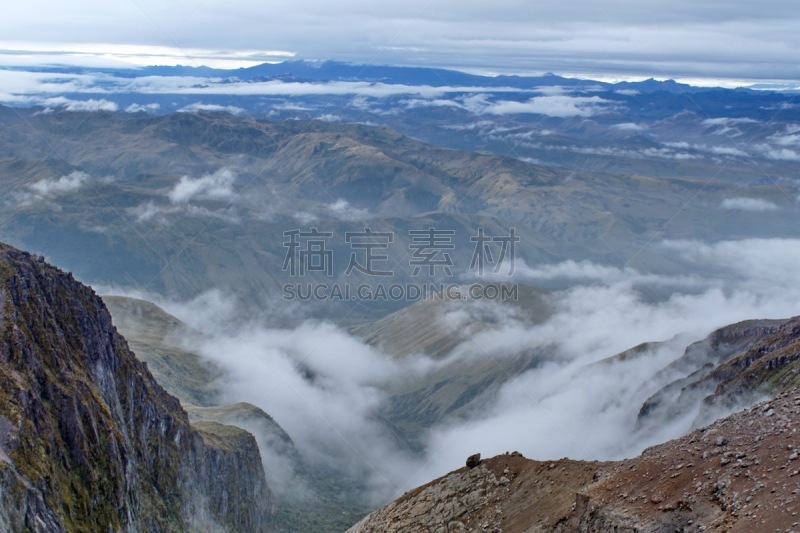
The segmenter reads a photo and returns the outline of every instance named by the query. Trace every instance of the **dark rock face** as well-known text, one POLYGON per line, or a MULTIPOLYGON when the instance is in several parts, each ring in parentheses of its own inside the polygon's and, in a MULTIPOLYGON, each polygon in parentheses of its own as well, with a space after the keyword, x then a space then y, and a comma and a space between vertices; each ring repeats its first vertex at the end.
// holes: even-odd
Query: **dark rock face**
POLYGON ((228 434, 217 428, 193 429, 178 401, 156 383, 145 365, 136 359, 111 323, 111 318, 100 298, 89 288, 36 257, 0 244, 0 499, 0 530, 65 531, 263 531, 273 505, 254 438, 249 433, 231 428, 228 434))
POLYGON ((481 455, 482 454, 478 453, 472 455, 467 458, 466 462, 466 466, 469 468, 473 468, 479 465, 481 460, 481 455))

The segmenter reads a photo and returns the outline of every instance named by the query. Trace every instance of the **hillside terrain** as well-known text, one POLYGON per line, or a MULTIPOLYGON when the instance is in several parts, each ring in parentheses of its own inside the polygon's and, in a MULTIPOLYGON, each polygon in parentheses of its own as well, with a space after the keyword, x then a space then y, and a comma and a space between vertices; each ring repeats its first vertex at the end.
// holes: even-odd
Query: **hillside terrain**
MULTIPOLYGON (((206 360, 182 346, 182 339, 197 335, 187 326, 154 305, 140 300, 118 297, 108 297, 109 307, 120 330, 132 338, 132 346, 139 350, 157 379, 178 395, 189 413, 188 420, 176 400, 164 398, 177 419, 183 418, 185 424, 192 420, 192 430, 186 424, 184 431, 197 431, 202 441, 194 441, 196 446, 211 446, 222 454, 239 453, 249 457, 258 453, 254 446, 257 440, 263 455, 268 479, 271 473, 280 475, 280 468, 270 469, 270 454, 282 455, 294 464, 288 478, 279 479, 281 483, 291 482, 293 475, 298 480, 309 481, 320 490, 315 508, 311 511, 309 500, 292 500, 289 493, 279 492, 277 499, 273 499, 264 481, 264 501, 268 505, 266 513, 259 518, 247 518, 235 513, 226 515, 220 527, 228 527, 237 520, 256 520, 276 531, 298 531, 306 527, 315 527, 321 531, 335 531, 333 524, 349 525, 361 511, 349 498, 360 490, 357 486, 346 488, 341 500, 327 492, 330 488, 324 480, 324 473, 308 471, 288 435, 260 408, 249 404, 219 405, 215 385, 223 372, 206 360), (319 501, 327 501, 328 511, 319 506, 319 501), (350 506, 347 514, 342 514, 342 506, 350 506), (268 516, 277 509, 276 517, 268 516)), ((724 327, 712 333, 705 339, 688 346, 682 355, 676 352, 671 362, 650 385, 652 392, 640 411, 639 429, 646 432, 649 425, 664 423, 687 412, 696 411, 696 425, 706 424, 709 417, 713 418, 742 404, 751 404, 759 399, 794 390, 797 385, 796 340, 799 331, 798 318, 793 319, 749 321, 724 327)), ((627 462, 585 463, 573 461, 530 463, 515 454, 489 460, 485 465, 471 471, 465 479, 454 479, 442 498, 446 498, 464 491, 464 483, 478 482, 494 488, 483 493, 464 495, 463 501, 478 507, 467 512, 483 525, 489 518, 484 509, 491 498, 496 521, 508 516, 508 523, 497 522, 498 527, 508 527, 507 531, 522 531, 513 524, 528 523, 550 524, 554 531, 559 531, 558 527, 573 527, 562 524, 590 523, 599 519, 603 524, 636 523, 638 528, 661 527, 662 523, 650 516, 630 515, 628 508, 613 507, 622 503, 606 500, 606 492, 594 492, 608 471, 619 477, 631 465, 627 462), (507 488, 513 484, 515 473, 520 473, 522 483, 525 476, 531 476, 530 485, 524 482, 525 492, 547 494, 548 506, 538 506, 533 514, 526 509, 532 500, 527 496, 510 496, 507 488), (577 509, 590 509, 587 516, 571 510, 576 494, 580 494, 577 509), (553 487, 548 481, 559 484, 566 478, 560 469, 564 469, 570 482, 553 487), (550 498, 551 491, 556 491, 561 496, 550 498), (493 505, 507 497, 508 503, 493 505)), ((434 397, 425 393, 424 383, 414 382, 416 393, 393 392, 384 416, 392 428, 407 438, 418 433, 420 428, 432 427, 446 420, 455 420, 468 414, 480 412, 481 404, 493 396, 498 385, 512 376, 508 375, 497 376, 497 385, 491 385, 486 369, 459 366, 455 364, 430 375, 434 397), (481 382, 472 386, 466 385, 464 378, 473 375, 481 382), (447 391, 450 387, 464 387, 460 395, 447 391), (419 417, 426 413, 434 417, 429 420, 419 417), (395 411, 399 405, 405 405, 405 410, 395 411), (443 409, 437 415, 435 409, 443 409)), ((11 333, 6 358, 21 364, 20 356, 14 356, 25 344, 12 340, 31 327, 37 330, 36 339, 48 339, 50 330, 72 332, 77 325, 69 325, 82 316, 73 314, 69 320, 60 314, 62 307, 76 304, 64 304, 43 315, 50 318, 36 318, 32 303, 27 303, 18 311, 10 311, 26 302, 37 302, 31 296, 42 290, 44 294, 60 294, 62 303, 72 286, 78 286, 68 276, 47 266, 39 258, 5 247, 6 300, 4 315, 6 324, 24 324, 23 330, 6 327, 7 335, 11 333), (23 289, 26 297, 13 297, 23 289)), ((447 306, 446 302, 424 302, 416 305, 426 308, 418 313, 405 310, 370 324, 359 326, 355 331, 374 342, 385 340, 383 347, 399 358, 421 353, 434 360, 446 358, 455 346, 443 344, 447 337, 447 322, 441 322, 437 317, 447 306), (417 336, 402 333, 403 331, 423 333, 417 336)), ((70 521, 86 520, 79 509, 72 504, 59 508, 58 500, 52 500, 52 487, 44 484, 25 498, 39 498, 38 503, 53 511, 46 511, 47 516, 37 518, 56 527, 71 528, 70 521)), ((6 439, 6 451, 18 475, 22 475, 36 486, 37 469, 49 463, 38 458, 34 470, 24 470, 28 455, 36 449, 23 444, 37 437, 29 435, 6 439), (10 442, 23 443, 10 446, 10 442)), ((780 416, 772 417, 783 404, 773 402, 769 408, 761 407, 749 410, 714 425, 711 430, 695 430, 679 441, 700 439, 700 435, 715 435, 720 431, 713 429, 734 427, 736 435, 756 424, 752 420, 736 418, 774 411, 764 419, 783 420, 780 416)), ((518 313, 533 324, 546 320, 552 311, 546 293, 531 291, 518 305, 518 313)), ((709 524, 734 523, 739 515, 729 513, 731 503, 726 503, 718 508, 710 507, 706 516, 686 518, 687 514, 670 515, 669 520, 706 520, 709 524)), ((414 517, 423 516, 430 517, 444 509, 459 509, 445 502, 437 511, 419 511, 416 506, 410 510, 403 507, 403 519, 397 523, 414 528, 414 517)), ((473 317, 474 322, 466 329, 459 329, 468 341, 470 334, 493 326, 491 314, 476 313, 473 317)), ((648 347, 640 347, 594 364, 607 365, 619 361, 630 361, 648 354, 648 347)), ((31 355, 42 349, 50 349, 76 336, 69 332, 61 341, 56 340, 43 346, 41 340, 34 341, 39 348, 29 348, 22 351, 31 355)), ((665 448, 656 447, 645 452, 643 457, 653 459, 653 450, 660 450, 657 457, 664 458, 677 445, 668 442, 665 448)), ((8 397, 6 418, 12 421, 15 410, 22 408, 12 392, 8 397)), ((525 363, 516 372, 521 374, 530 368, 530 364, 548 357, 546 353, 528 355, 525 363)), ((9 384, 26 378, 30 371, 18 366, 9 376, 9 384)), ((728 455, 741 460, 740 451, 726 448, 726 444, 718 446, 724 462, 728 455)), ((110 390, 120 387, 120 381, 114 385, 106 384, 95 392, 88 388, 86 393, 103 399, 103 388, 110 390)), ((752 436, 756 444, 758 434, 771 435, 770 430, 779 433, 779 429, 757 426, 752 436)), ((70 372, 88 376, 98 371, 80 370, 81 358, 70 364, 75 365, 70 372)), ((95 298, 92 294, 78 292, 77 302, 85 306, 95 298)), ((673 495, 665 489, 651 499, 665 501, 673 495)), ((647 490, 656 491, 656 487, 667 487, 656 476, 647 490)), ((91 415, 97 420, 105 420, 104 416, 111 416, 107 423, 112 424, 115 416, 113 407, 108 415, 91 415)), ((180 507, 172 507, 166 513, 170 516, 182 517, 180 507)), ((257 469, 249 458, 248 468, 263 475, 259 459, 257 469)), ((786 405, 793 402, 797 393, 793 391, 793 396, 780 396, 786 405)), ((4 519, 11 523, 17 520, 31 520, 11 514, 4 519)), ((55 301, 44 298, 38 306, 55 306, 55 301)), ((463 522, 468 529, 474 523, 458 518, 452 522, 463 522)), ((100 321, 96 327, 112 327, 106 314, 106 326, 100 321)), ((26 429, 15 430, 12 424, 7 436, 26 429)), ((151 376, 147 370, 138 370, 140 376, 151 376)), ((176 518, 176 530, 181 530, 181 518, 176 518)), ((66 387, 76 387, 77 382, 61 383, 66 387)), ((654 472, 665 465, 647 466, 654 472)), ((77 354, 74 348, 55 348, 77 354)), ((204 516, 214 516, 215 509, 210 509, 204 516)), ((398 392, 407 385, 397 382, 398 392)), ((691 462, 689 458, 682 457, 674 460, 691 462)), ((759 454, 759 448, 744 453, 759 454)), ((735 441, 726 433, 723 440, 735 441)), ((3 390, 13 391, 15 386, 10 385, 3 390)), ((80 496, 71 497, 69 501, 79 501, 80 496)), ((117 374, 126 367, 117 365, 117 374)), ((150 386, 162 390, 152 380, 150 386)), ((61 453, 51 448, 47 454, 61 453)), ((376 520, 382 511, 368 520, 376 520)), ((146 494, 148 489, 143 487, 140 494, 146 494)), ((116 481, 108 477, 112 487, 116 481)), ((98 300, 91 305, 103 305, 98 300)), ((146 402, 145 396, 136 401, 146 402)), ((62 415, 54 413, 57 421, 62 415)), ((123 348, 109 348, 112 352, 123 348)), ((180 453, 198 453, 188 450, 180 453)), ((790 410, 786 416, 795 415, 790 410)), ((103 468, 113 468, 110 463, 103 468)), ((710 448, 712 454, 718 448, 710 448)), ((6 494, 15 494, 12 489, 6 494)), ((658 343, 651 343, 650 349, 658 343)), ((89 448, 84 453, 92 453, 89 448)), ((153 379, 142 377, 136 379, 153 379)))
MULTIPOLYGON (((213 287, 234 294, 250 309, 267 307, 288 283, 358 283, 467 282, 478 276, 472 261, 478 227, 491 236, 508 235, 511 228, 519 238, 514 259, 529 265, 548 264, 569 259, 594 261, 657 273, 685 274, 687 267, 659 244, 665 240, 709 240, 797 236, 797 221, 781 210, 795 208, 790 183, 647 175, 634 166, 627 172, 606 173, 546 166, 509 157, 460 151, 424 144, 385 128, 316 121, 272 121, 205 112, 151 116, 140 114, 89 112, 36 113, 31 110, 5 109, 0 115, 0 177, 11 191, 0 209, 0 230, 13 244, 44 254, 88 283, 139 288, 179 299, 190 299, 213 287), (331 273, 307 272, 301 279, 286 270, 286 232, 312 229, 330 233, 331 273), (391 271, 391 279, 346 272, 353 249, 344 234, 368 229, 393 234, 379 269, 391 271), (411 231, 430 228, 450 232, 452 274, 437 269, 431 276, 414 274, 411 231), (752 211, 723 208, 724 202, 739 198, 768 202, 768 209, 752 211)), ((303 311, 357 321, 398 309, 409 302, 358 300, 303 302, 303 311)))

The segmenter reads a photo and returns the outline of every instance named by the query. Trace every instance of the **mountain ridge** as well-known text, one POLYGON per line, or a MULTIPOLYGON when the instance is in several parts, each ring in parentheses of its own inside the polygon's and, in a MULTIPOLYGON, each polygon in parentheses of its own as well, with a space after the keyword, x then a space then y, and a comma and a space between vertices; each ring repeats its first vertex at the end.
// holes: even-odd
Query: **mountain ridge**
POLYGON ((682 93, 708 90, 708 88, 694 86, 669 79, 661 81, 651 78, 640 81, 626 81, 611 83, 587 78, 565 77, 552 73, 537 75, 520 75, 510 74, 488 75, 472 74, 458 70, 443 68, 351 63, 333 60, 314 61, 304 60, 290 60, 278 63, 263 63, 255 66, 232 69, 223 69, 204 66, 149 66, 129 69, 123 68, 102 68, 62 66, 10 67, 15 70, 26 70, 38 72, 86 73, 102 73, 125 77, 156 76, 197 76, 254 81, 272 80, 295 81, 361 81, 430 86, 460 85, 499 88, 529 88, 535 86, 565 86, 578 88, 592 85, 606 88, 635 89, 651 92, 659 91, 682 93))

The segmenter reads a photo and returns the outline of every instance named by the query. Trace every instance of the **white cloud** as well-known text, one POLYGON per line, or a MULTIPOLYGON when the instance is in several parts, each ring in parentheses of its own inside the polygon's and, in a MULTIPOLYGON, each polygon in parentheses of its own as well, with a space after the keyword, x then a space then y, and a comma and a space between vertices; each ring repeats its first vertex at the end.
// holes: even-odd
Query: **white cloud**
POLYGON ((412 99, 403 101, 402 104, 405 105, 406 109, 412 109, 430 107, 452 107, 463 108, 462 104, 453 100, 437 98, 433 99, 412 99))
MULTIPOLYGON (((664 249, 675 251, 683 258, 695 265, 701 265, 705 268, 733 274, 738 287, 745 288, 752 293, 773 293, 776 300, 776 310, 781 308, 779 304, 784 298, 779 294, 795 283, 800 284, 800 271, 796 266, 800 260, 800 239, 745 239, 737 241, 724 241, 713 244, 707 244, 694 241, 668 241, 663 244, 664 249)), ((799 314, 795 311, 785 311, 792 315, 799 314)), ((774 317, 774 313, 769 314, 774 317)))
POLYGON ((721 205, 722 209, 752 211, 758 212, 769 211, 774 211, 780 209, 777 205, 771 202, 762 199, 739 197, 741 198, 727 198, 722 201, 721 205))
POLYGON ((800 125, 794 124, 788 124, 783 127, 783 131, 774 133, 766 138, 764 142, 756 145, 755 148, 762 152, 769 159, 789 161, 800 161, 800 125))
POLYGON ((196 178, 183 175, 166 195, 170 204, 164 204, 151 200, 127 209, 127 213, 133 216, 137 223, 155 222, 161 224, 168 223, 171 216, 181 216, 214 218, 234 224, 241 223, 241 216, 238 209, 238 202, 240 198, 234 190, 233 186, 236 179, 236 174, 228 168, 222 168, 215 172, 196 178), (198 200, 228 200, 230 205, 203 206, 192 203, 198 200))
POLYGON ((125 112, 132 113, 142 112, 153 113, 157 112, 161 108, 160 104, 156 103, 144 104, 135 104, 135 103, 128 106, 125 110, 125 112))
POLYGON ((340 220, 353 221, 359 221, 370 217, 369 211, 365 209, 356 208, 343 199, 340 199, 327 206, 326 210, 336 218, 340 220))
POLYGON ((167 213, 167 208, 156 205, 154 202, 150 201, 128 209, 128 212, 136 218, 136 221, 140 223, 149 221, 159 216, 167 213))
POLYGON ((740 157, 746 157, 750 155, 743 150, 738 148, 733 147, 719 146, 714 146, 706 147, 704 146, 699 148, 707 151, 713 154, 720 155, 740 157))
POLYGON ((609 111, 614 103, 596 96, 588 97, 581 97, 560 95, 558 96, 547 96, 535 97, 525 102, 509 101, 499 101, 488 105, 483 111, 485 113, 498 115, 528 113, 539 114, 556 117, 589 116, 609 111))
POLYGON ((499 328, 484 328, 454 350, 463 357, 475 356, 495 361, 501 369, 506 358, 522 352, 542 354, 541 365, 509 381, 486 411, 468 419, 433 429, 429 443, 427 459, 438 467, 416 479, 421 482, 462 464, 466 456, 477 451, 489 456, 515 449, 534 459, 554 459, 566 456, 585 459, 614 458, 635 455, 646 446, 680 435, 689 429, 695 413, 689 410, 685 416, 659 428, 655 434, 638 434, 634 426, 641 403, 660 386, 655 374, 679 356, 689 343, 702 339, 715 328, 753 318, 786 318, 797 314, 800 295, 800 241, 783 239, 754 239, 710 244, 688 241, 665 243, 664 248, 680 255, 697 273, 704 272, 703 290, 667 291, 661 301, 647 301, 633 287, 630 276, 649 277, 644 274, 588 263, 561 264, 543 268, 543 274, 554 275, 561 271, 597 279, 602 283, 575 287, 555 295, 556 312, 547 322, 533 326, 512 318, 500 322, 499 328), (607 357, 649 341, 668 341, 665 345, 639 356, 612 363, 594 364, 607 357))
MULTIPOLYGON (((448 93, 462 93, 469 92, 476 93, 487 92, 486 88, 472 87, 449 87, 415 86, 369 82, 354 82, 344 81, 316 83, 268 81, 266 82, 252 82, 217 84, 212 84, 200 87, 187 86, 166 90, 155 87, 153 90, 164 93, 191 94, 223 94, 244 96, 249 95, 291 95, 295 96, 316 95, 360 95, 372 97, 383 97, 408 94, 416 94, 428 97, 433 97, 448 93)), ((504 90, 511 92, 518 92, 518 90, 509 88, 504 90)))
POLYGON ((702 123, 707 126, 731 126, 741 124, 753 124, 759 122, 753 119, 744 117, 738 118, 722 117, 717 118, 711 118, 703 120, 702 123))
POLYGON ((29 189, 41 196, 48 196, 75 191, 83 187, 89 179, 89 175, 83 172, 75 171, 68 175, 62 176, 56 179, 43 179, 29 185, 29 189))
MULTIPOLYGON (((32 72, 21 70, 14 70, 0 69, 0 85, 3 89, 3 101, 21 103, 47 105, 41 95, 73 93, 91 91, 101 77, 83 74, 59 74, 32 72)), ((74 101, 61 96, 53 105, 63 105, 74 101)))
POLYGON ((345 119, 339 115, 327 113, 315 117, 316 120, 320 120, 326 122, 339 122, 345 119))
POLYGON ((292 217, 300 223, 304 225, 308 225, 312 223, 316 222, 320 219, 312 213, 301 211, 293 214, 292 217))
POLYGON ((794 124, 786 126, 784 134, 778 133, 774 134, 769 137, 768 140, 773 143, 780 146, 800 146, 800 126, 794 124))
POLYGON ((119 68, 134 65, 175 65, 200 63, 215 68, 233 68, 253 66, 265 62, 292 58, 294 54, 286 51, 211 49, 138 44, 122 44, 111 42, 96 43, 54 42, 47 43, 27 41, 0 41, 0 64, 7 66, 31 66, 64 65, 89 66, 99 68, 119 68))
POLYGON ((236 178, 235 173, 225 167, 212 174, 208 174, 196 179, 184 175, 168 194, 170 201, 174 204, 186 203, 194 199, 224 200, 234 198, 233 184, 236 178))
POLYGON ((800 151, 788 148, 775 148, 762 144, 756 147, 762 150, 765 157, 776 160, 793 161, 800 161, 800 151))
MULTIPOLYGON (((104 91, 125 93, 134 92, 148 94, 221 95, 244 96, 278 96, 357 95, 361 97, 379 98, 403 95, 417 95, 427 98, 435 98, 451 93, 483 93, 488 92, 487 88, 466 86, 438 86, 391 84, 379 82, 354 81, 306 82, 285 82, 280 80, 258 81, 233 81, 229 79, 211 78, 192 76, 147 76, 130 79, 121 78, 109 79, 103 78, 104 91)), ((370 109, 369 102, 362 99, 351 101, 350 106, 358 108, 365 107, 370 109)), ((520 91, 519 89, 502 87, 495 90, 514 93, 520 91)))
POLYGON ((619 148, 612 146, 588 147, 584 147, 569 145, 546 145, 534 146, 537 148, 542 148, 547 150, 566 151, 587 154, 618 156, 637 158, 643 158, 648 157, 664 159, 686 160, 697 159, 698 155, 672 149, 675 148, 688 147, 687 143, 670 143, 673 145, 658 148, 652 147, 641 149, 633 149, 619 148))
POLYGON ((228 372, 220 383, 224 391, 220 400, 231 403, 246 401, 266 409, 289 434, 311 469, 324 464, 327 470, 358 479, 372 490, 362 497, 376 503, 396 495, 398 483, 415 464, 410 455, 397 448, 375 415, 387 396, 381 384, 400 376, 411 377, 427 367, 425 363, 417 365, 410 360, 399 363, 331 324, 306 321, 294 329, 270 329, 255 321, 244 326, 234 317, 237 307, 213 297, 210 302, 199 302, 171 310, 206 334, 188 341, 187 345, 228 372))
POLYGON ((177 110, 180 112, 195 112, 200 111, 223 112, 235 115, 240 115, 246 113, 243 108, 235 106, 226 106, 215 104, 208 104, 197 102, 177 110))
POLYGON ((629 122, 625 123, 619 123, 612 126, 613 128, 625 131, 643 131, 647 129, 646 126, 641 125, 636 123, 629 122))
POLYGON ((717 118, 705 119, 701 123, 713 131, 709 132, 713 135, 724 135, 728 137, 737 137, 742 135, 745 133, 737 126, 749 124, 757 124, 756 120, 749 118, 740 118, 721 117, 717 118))
MULTIPOLYGON (((24 190, 13 192, 7 195, 6 205, 16 204, 18 206, 28 206, 36 202, 44 201, 53 202, 58 196, 75 192, 83 188, 91 181, 91 177, 86 173, 79 171, 75 171, 71 173, 57 178, 44 178, 27 185, 24 190)), ((109 181, 106 179, 99 181, 109 181)))
MULTIPOLYGON (((247 82, 197 76, 160 76, 118 77, 106 74, 56 74, 19 71, 5 71, 0 68, 0 81, 3 87, 3 101, 39 103, 51 107, 63 107, 69 110, 117 110, 116 104, 105 99, 74 100, 61 96, 42 98, 41 95, 74 93, 99 94, 131 94, 160 95, 174 94, 202 96, 317 96, 322 95, 339 96, 356 95, 350 103, 351 107, 372 112, 379 111, 366 99, 410 95, 426 99, 439 99, 435 105, 460 105, 469 110, 482 109, 481 101, 485 100, 485 93, 495 90, 508 93, 525 92, 515 88, 501 87, 492 90, 482 87, 409 85, 359 81, 306 82, 286 82, 278 80, 247 82), (440 97, 449 94, 472 94, 473 98, 460 96, 464 103, 450 102, 440 97)), ((210 104, 199 101, 182 108, 188 112, 202 110, 223 111, 238 115, 243 111, 239 106, 210 104)), ((283 103, 276 106, 279 111, 308 110, 308 106, 294 103, 283 103)), ((416 104, 425 105, 420 99, 416 104)), ((137 110, 136 104, 131 108, 137 110)))
POLYGON ((665 286, 689 288, 702 285, 702 281, 694 277, 684 276, 672 276, 642 273, 630 267, 621 268, 613 266, 603 265, 588 261, 579 261, 569 260, 554 264, 544 264, 531 267, 523 260, 517 259, 515 263, 514 272, 515 279, 534 282, 538 281, 561 280, 569 280, 575 282, 599 282, 608 284, 624 282, 632 285, 665 286))
POLYGON ((303 112, 312 111, 316 108, 305 105, 288 102, 281 102, 283 103, 274 104, 270 106, 270 110, 285 111, 298 111, 303 112))
POLYGON ((558 86, 541 86, 535 88, 534 92, 544 95, 549 96, 563 95, 568 93, 570 91, 564 87, 558 86))
POLYGON ((126 209, 126 212, 134 217, 137 223, 141 223, 154 222, 158 224, 168 224, 172 216, 183 216, 209 218, 213 218, 225 221, 231 224, 237 224, 241 222, 241 218, 232 205, 223 209, 209 209, 205 207, 190 204, 168 205, 161 205, 151 201, 126 209))
POLYGON ((116 103, 103 99, 74 100, 64 97, 46 98, 42 103, 49 108, 60 107, 65 111, 78 112, 105 111, 115 112, 119 109, 116 103))
POLYGON ((691 143, 684 141, 678 141, 676 142, 665 142, 664 145, 670 147, 685 150, 692 150, 705 152, 716 155, 743 157, 749 156, 749 154, 743 150, 739 148, 728 146, 713 146, 691 143))

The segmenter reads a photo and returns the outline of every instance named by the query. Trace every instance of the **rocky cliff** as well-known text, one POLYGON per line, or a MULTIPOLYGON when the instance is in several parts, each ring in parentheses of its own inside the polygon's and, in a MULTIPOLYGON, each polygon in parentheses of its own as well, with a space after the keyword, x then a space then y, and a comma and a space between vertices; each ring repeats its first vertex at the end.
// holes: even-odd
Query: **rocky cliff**
POLYGON ((101 299, 91 289, 75 281, 72 276, 46 264, 42 259, 0 244, 0 470, 0 530, 53 532, 68 531, 160 532, 169 531, 265 531, 272 503, 255 440, 246 431, 212 423, 193 428, 179 402, 156 383, 144 363, 137 360, 115 328, 101 299))
MULTIPOLYGON (((268 525, 272 533, 340 533, 370 510, 356 486, 343 488, 341 479, 327 469, 308 465, 292 439, 270 415, 254 405, 244 402, 224 404, 217 386, 224 381, 222 370, 187 346, 185 339, 197 339, 203 335, 153 303, 128 297, 104 295, 103 300, 110 312, 115 325, 136 353, 137 358, 145 362, 157 382, 180 401, 194 427, 209 429, 231 426, 244 429, 256 438, 269 486, 273 495, 274 513, 268 525)), ((229 427, 226 433, 234 434, 229 427)))

